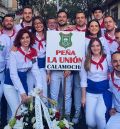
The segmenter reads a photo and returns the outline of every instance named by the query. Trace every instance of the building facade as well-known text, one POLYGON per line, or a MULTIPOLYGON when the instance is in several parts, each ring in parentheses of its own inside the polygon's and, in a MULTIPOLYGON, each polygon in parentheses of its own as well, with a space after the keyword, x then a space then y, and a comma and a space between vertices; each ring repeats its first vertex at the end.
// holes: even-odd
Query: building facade
POLYGON ((119 26, 120 26, 120 0, 106 0, 105 6, 107 7, 107 13, 112 16, 113 16, 119 26))

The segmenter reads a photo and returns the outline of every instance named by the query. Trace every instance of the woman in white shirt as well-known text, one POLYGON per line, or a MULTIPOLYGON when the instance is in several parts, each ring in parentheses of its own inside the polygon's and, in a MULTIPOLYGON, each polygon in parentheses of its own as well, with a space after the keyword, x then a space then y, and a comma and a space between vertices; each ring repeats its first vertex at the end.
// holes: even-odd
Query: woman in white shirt
POLYGON ((88 47, 90 40, 90 39, 95 38, 99 38, 102 44, 104 52, 106 53, 104 54, 110 54, 110 50, 106 39, 101 35, 101 31, 99 22, 97 20, 93 19, 94 20, 89 21, 86 28, 87 28, 86 33, 85 46, 86 44, 86 54, 87 52, 88 47))
POLYGON ((48 76, 49 78, 49 73, 48 75, 47 72, 45 68, 46 52, 46 29, 45 25, 46 26, 44 21, 42 17, 37 16, 33 18, 33 31, 32 31, 35 37, 35 44, 33 46, 37 51, 37 57, 39 70, 41 74, 40 75, 42 79, 43 91, 43 95, 46 96, 47 96, 47 74, 48 76))
POLYGON ((34 77, 36 81, 36 87, 38 87, 41 91, 42 89, 40 74, 37 63, 37 58, 36 60, 37 54, 36 50, 32 47, 32 46, 34 42, 34 38, 32 34, 28 31, 25 29, 21 29, 18 33, 15 39, 15 41, 14 45, 17 47, 17 51, 11 51, 8 63, 8 67, 6 70, 5 75, 4 92, 6 99, 12 111, 12 115, 13 117, 17 108, 20 103, 20 101, 25 102, 29 99, 29 97, 28 95, 30 91, 29 90, 29 86, 27 83, 27 75, 30 71, 32 72, 34 77))
MULTIPOLYGON (((81 74, 81 78, 82 96, 82 106, 85 106, 86 103, 86 122, 89 128, 90 129, 94 129, 97 125, 97 129, 104 129, 106 124, 106 118, 105 116, 107 111, 111 105, 108 102, 109 94, 108 90, 109 86, 108 75, 108 71, 110 64, 110 59, 108 55, 107 56, 104 54, 102 45, 101 41, 97 38, 92 38, 94 39, 91 39, 89 44, 88 47, 88 52, 84 62, 83 62, 80 74, 81 74)), ((111 98, 111 95, 110 96, 111 98)))

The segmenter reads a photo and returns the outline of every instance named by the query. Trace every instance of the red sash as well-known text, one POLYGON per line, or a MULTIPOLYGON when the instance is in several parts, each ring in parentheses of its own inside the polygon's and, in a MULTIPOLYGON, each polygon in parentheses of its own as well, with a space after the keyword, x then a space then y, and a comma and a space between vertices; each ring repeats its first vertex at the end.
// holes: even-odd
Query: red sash
POLYGON ((25 56, 24 60, 25 58, 25 63, 27 58, 31 60, 38 55, 37 54, 37 53, 35 49, 34 48, 30 48, 30 52, 28 54, 24 54, 26 53, 20 48, 18 48, 18 51, 25 56))
POLYGON ((111 76, 112 82, 115 88, 119 91, 120 91, 120 86, 116 84, 115 85, 114 78, 114 70, 111 74, 111 76))
POLYGON ((35 36, 35 40, 38 41, 38 49, 41 50, 39 49, 44 47, 43 46, 42 41, 45 41, 45 38, 43 38, 40 40, 36 37, 35 36))
POLYGON ((96 65, 97 70, 99 67, 103 70, 102 62, 105 60, 106 56, 102 56, 100 60, 98 61, 100 62, 96 62, 91 59, 91 63, 95 65, 96 65))

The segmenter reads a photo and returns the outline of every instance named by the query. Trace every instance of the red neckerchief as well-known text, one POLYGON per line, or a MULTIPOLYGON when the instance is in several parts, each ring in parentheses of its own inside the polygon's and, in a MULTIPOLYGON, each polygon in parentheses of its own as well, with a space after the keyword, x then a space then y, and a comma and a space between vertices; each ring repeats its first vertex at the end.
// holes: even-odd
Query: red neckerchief
MULTIPOLYGON (((73 29, 68 27, 66 27, 65 30, 63 30, 61 31, 73 31, 73 29)), ((56 29, 56 31, 60 31, 62 30, 60 30, 59 30, 58 26, 56 29)))
POLYGON ((86 36, 86 38, 90 39, 94 39, 94 37, 93 37, 89 35, 90 36, 86 36))
POLYGON ((120 91, 120 86, 116 84, 115 85, 114 78, 114 70, 111 74, 111 76, 112 82, 115 88, 117 88, 118 91, 120 91))
POLYGON ((105 60, 106 56, 104 54, 99 61, 100 62, 96 62, 91 59, 91 63, 97 66, 96 67, 98 70, 98 66, 99 67, 103 70, 102 62, 105 60))
MULTIPOLYGON (((16 32, 14 28, 13 31, 12 35, 8 36, 11 38, 15 35, 16 32)), ((1 32, 1 34, 5 34, 4 31, 4 29, 2 29, 1 32)))
POLYGON ((86 28, 82 29, 80 29, 77 25, 76 28, 77 31, 86 32, 86 28))
POLYGON ((28 54, 24 54, 26 53, 20 48, 18 48, 18 51, 25 56, 25 63, 27 58, 31 60, 38 55, 37 54, 37 53, 35 49, 34 48, 30 48, 30 52, 28 54))
POLYGON ((117 51, 119 51, 120 53, 120 45, 117 49, 117 51))
POLYGON ((26 26, 25 28, 22 21, 21 26, 21 27, 27 30, 33 29, 32 28, 32 26, 26 26))
POLYGON ((45 41, 45 38, 43 38, 40 40, 36 37, 35 36, 35 40, 38 41, 38 49, 41 50, 39 49, 44 47, 43 46, 42 41, 45 41))
POLYGON ((105 28, 104 25, 104 21, 102 21, 100 25, 100 28, 105 28))
POLYGON ((109 42, 107 43, 111 43, 115 40, 111 38, 108 34, 109 33, 105 33, 105 37, 109 42))

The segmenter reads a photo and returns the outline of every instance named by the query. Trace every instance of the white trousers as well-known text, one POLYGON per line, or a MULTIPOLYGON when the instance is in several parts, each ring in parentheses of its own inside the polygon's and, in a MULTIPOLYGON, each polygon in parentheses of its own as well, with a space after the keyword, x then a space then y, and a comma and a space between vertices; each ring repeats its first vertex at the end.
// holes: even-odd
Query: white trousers
POLYGON ((10 85, 4 84, 3 91, 4 89, 4 94, 8 104, 12 112, 12 117, 14 117, 16 111, 20 103, 20 97, 18 92, 15 88, 14 86, 10 85))
POLYGON ((74 97, 74 101, 75 111, 76 111, 80 112, 81 108, 81 100, 80 102, 81 98, 81 92, 80 79, 79 72, 78 71, 74 71, 73 76, 73 85, 74 97))
MULTIPOLYGON (((64 78, 63 71, 52 71, 51 74, 51 79, 50 90, 51 98, 57 102, 58 102, 58 98, 60 90, 60 86, 62 83, 62 90, 63 88, 64 83, 62 82, 64 82, 64 78)), ((72 78, 73 76, 71 75, 67 77, 66 80, 66 88, 65 103, 65 114, 70 114, 71 112, 71 107, 72 99, 71 95, 72 89, 72 78)), ((61 106, 62 108, 62 105, 61 106)))
POLYGON ((117 112, 115 115, 111 116, 109 120, 105 129, 120 129, 120 113, 117 112))
POLYGON ((1 103, 2 94, 3 96, 3 91, 4 79, 4 72, 1 72, 0 75, 0 101, 1 103))
POLYGON ((105 115, 106 111, 106 107, 103 99, 103 95, 102 94, 98 94, 86 93, 86 122, 89 128, 92 129, 94 129, 97 125, 97 129, 105 129, 106 123, 105 115))

